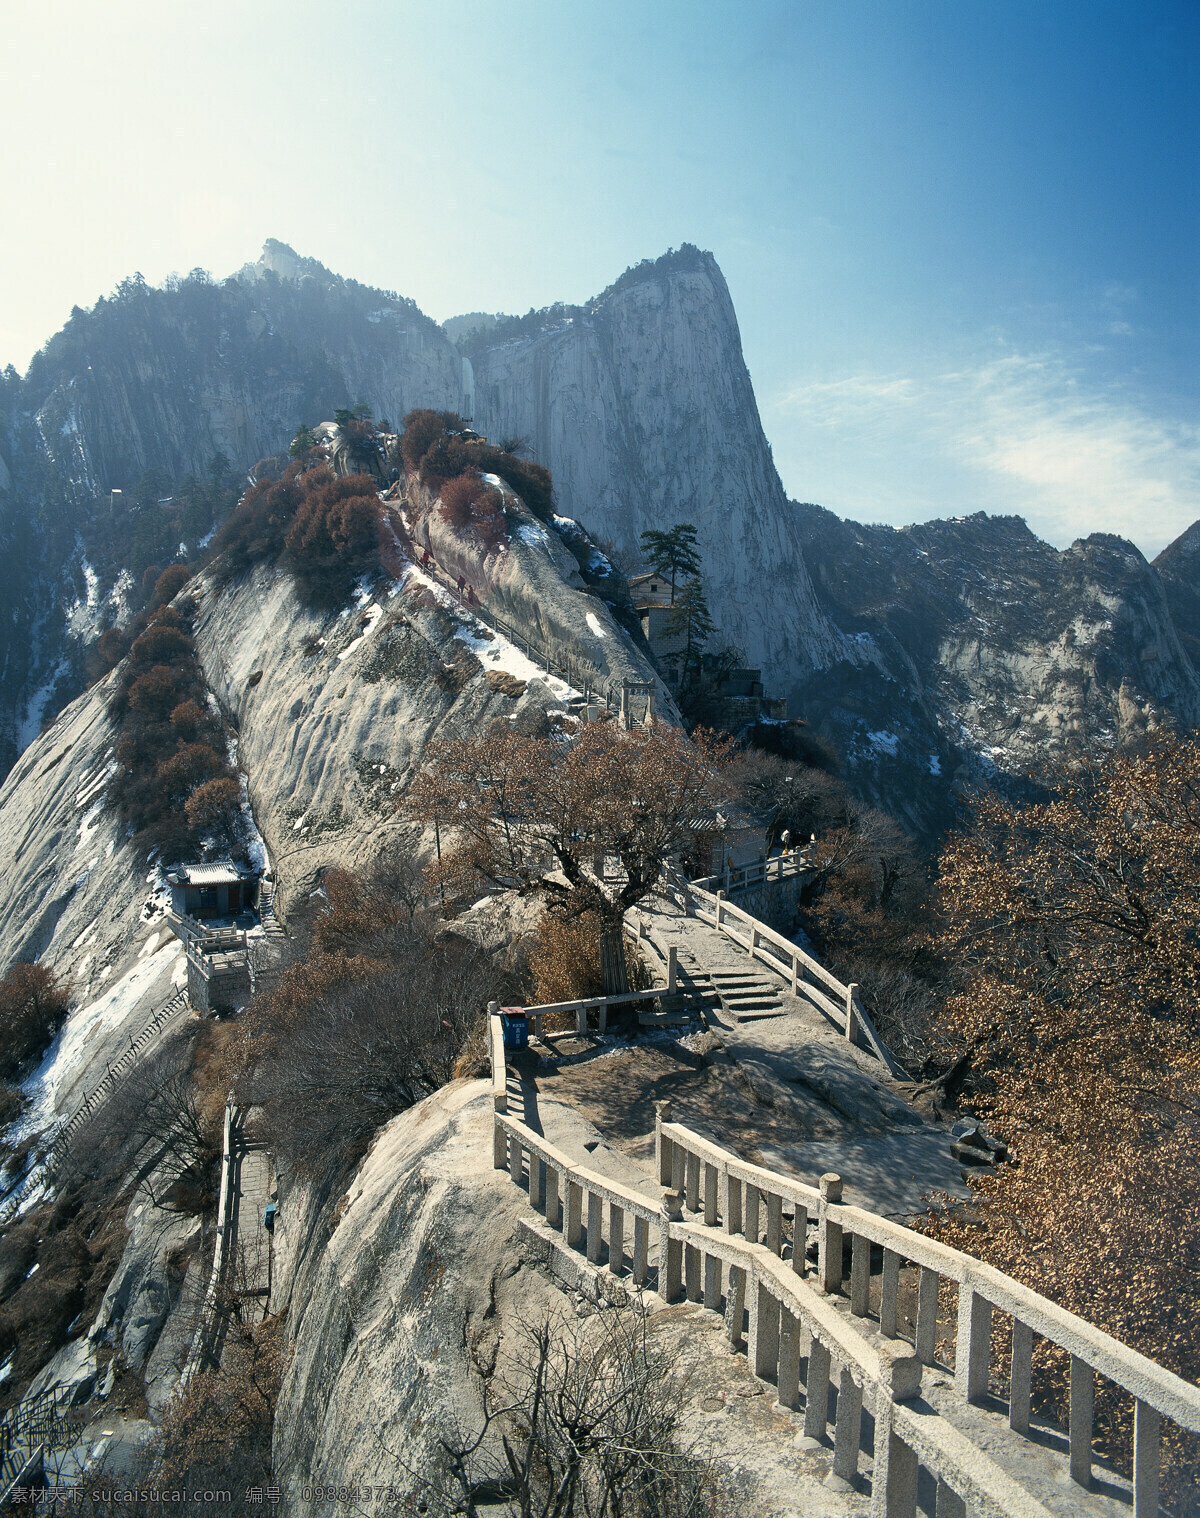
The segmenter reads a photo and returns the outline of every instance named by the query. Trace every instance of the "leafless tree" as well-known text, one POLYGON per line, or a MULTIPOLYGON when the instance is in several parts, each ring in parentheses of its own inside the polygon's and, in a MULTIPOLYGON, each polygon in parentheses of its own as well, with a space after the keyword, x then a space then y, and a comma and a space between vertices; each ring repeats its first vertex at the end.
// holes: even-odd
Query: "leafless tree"
POLYGON ((468 1435, 453 1429, 442 1430, 433 1467, 419 1473, 400 1460, 417 1498, 432 1513, 477 1518, 482 1505, 518 1518, 709 1518, 728 1510, 722 1482, 711 1460, 680 1435, 680 1413, 688 1395, 687 1376, 655 1342, 644 1314, 604 1306, 584 1321, 566 1314, 527 1326, 510 1361, 485 1388, 483 1424, 468 1435))
POLYGON ((386 929, 357 961, 361 973, 340 976, 331 983, 314 980, 311 995, 292 1008, 284 1023, 271 1026, 239 1090, 265 1106, 268 1126, 277 1145, 303 1171, 354 1162, 376 1130, 397 1113, 411 1107, 452 1078, 458 1054, 496 986, 490 958, 481 948, 453 934, 434 935, 437 924, 417 920, 416 925, 386 929))
POLYGON ((605 989, 625 990, 621 925, 625 912, 653 890, 665 862, 691 846, 696 819, 725 798, 721 772, 732 748, 702 733, 690 738, 666 725, 624 732, 611 723, 588 725, 567 743, 499 731, 430 747, 428 764, 411 785, 407 802, 414 817, 443 829, 442 879, 464 891, 484 883, 542 893, 564 918, 596 911, 621 983, 605 989), (622 868, 618 882, 606 882, 596 865, 607 856, 616 856, 622 868), (452 844, 446 849, 446 829, 452 829, 452 844))

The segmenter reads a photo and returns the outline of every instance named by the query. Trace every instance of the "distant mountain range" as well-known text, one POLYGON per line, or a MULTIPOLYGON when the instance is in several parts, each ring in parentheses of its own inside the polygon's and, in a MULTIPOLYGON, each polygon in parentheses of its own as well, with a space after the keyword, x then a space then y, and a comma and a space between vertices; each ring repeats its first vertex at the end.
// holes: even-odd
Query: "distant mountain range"
POLYGON ((713 256, 688 246, 630 269, 586 306, 554 306, 518 319, 477 312, 438 326, 406 298, 347 280, 272 240, 257 261, 220 283, 198 274, 156 290, 134 277, 88 312, 77 310, 20 377, 10 368, 0 383, 0 543, 7 569, 0 586, 0 774, 82 679, 82 644, 122 609, 122 554, 178 554, 154 513, 194 481, 241 480, 258 459, 282 452, 296 429, 361 401, 395 423, 414 405, 461 411, 492 438, 524 436, 555 477, 560 511, 630 551, 643 530, 688 520, 697 526, 710 605, 724 637, 763 670, 767 687, 835 741, 857 786, 923 831, 947 821, 955 782, 1024 772, 1050 757, 1069 757, 1130 739, 1167 716, 1186 729, 1200 723, 1200 593, 1195 572, 1200 523, 1149 563, 1125 540, 1097 534, 1060 553, 1037 540, 1019 519, 978 516, 897 530, 846 523, 818 507, 787 501, 762 429, 729 293, 713 256), (120 515, 140 511, 135 532, 120 515))

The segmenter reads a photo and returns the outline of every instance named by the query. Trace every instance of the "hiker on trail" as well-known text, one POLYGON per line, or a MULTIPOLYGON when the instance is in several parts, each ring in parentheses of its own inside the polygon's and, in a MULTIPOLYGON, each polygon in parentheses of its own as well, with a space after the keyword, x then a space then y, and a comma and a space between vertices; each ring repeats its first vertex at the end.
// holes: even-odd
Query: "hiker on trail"
POLYGON ((461 572, 457 577, 457 586, 460 596, 464 593, 465 577, 461 572))
POLYGON ((468 604, 472 605, 476 604, 476 597, 472 586, 468 585, 467 588, 466 596, 468 604))
POLYGON ((789 852, 789 848, 791 839, 791 835, 789 830, 785 829, 781 835, 782 853, 786 856, 789 852))
POLYGON ((428 567, 431 562, 431 553, 428 547, 426 547, 421 560, 422 567, 428 567))

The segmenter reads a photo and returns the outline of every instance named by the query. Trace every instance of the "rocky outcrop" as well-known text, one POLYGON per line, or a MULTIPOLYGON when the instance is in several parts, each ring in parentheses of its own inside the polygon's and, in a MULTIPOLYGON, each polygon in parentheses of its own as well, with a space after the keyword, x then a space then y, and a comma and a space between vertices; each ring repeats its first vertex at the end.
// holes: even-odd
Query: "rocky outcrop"
POLYGON ((1176 631, 1162 577, 1127 540, 1097 533, 1059 552, 1036 538, 1021 519, 974 516, 899 529, 845 522, 817 506, 796 505, 805 551, 821 605, 844 637, 860 648, 859 665, 835 668, 809 682, 805 712, 835 736, 861 786, 893 809, 897 799, 915 825, 927 827, 947 818, 951 781, 1020 776, 1130 742, 1169 719, 1187 730, 1200 721, 1200 682, 1176 631))
POLYGON ((113 486, 128 494, 149 471, 159 483, 153 494, 168 494, 186 475, 207 478, 214 455, 223 455, 236 472, 284 449, 300 423, 331 416, 336 408, 365 401, 377 416, 397 420, 416 405, 459 409, 462 403, 462 361, 443 331, 409 300, 347 280, 271 241, 258 262, 218 283, 200 271, 161 290, 135 277, 89 311, 79 311, 33 360, 25 379, 6 379, 0 397, 0 536, 11 571, 0 588, 0 765, 6 768, 37 729, 37 712, 29 717, 29 698, 71 655, 64 614, 83 586, 82 562, 89 553, 105 591, 124 566, 108 562, 104 530, 113 486))
MULTIPOLYGON (((563 709, 564 681, 545 674, 502 634, 493 633, 455 603, 438 583, 409 563, 396 580, 386 576, 339 613, 326 617, 302 606, 289 575, 265 567, 221 592, 203 585, 195 639, 211 687, 239 734, 238 761, 247 774, 254 811, 280 880, 280 903, 284 913, 329 864, 352 866, 369 858, 404 820, 397 813, 402 794, 431 740, 480 734, 495 720, 510 721, 521 730, 546 731, 546 712, 563 709), (487 676, 505 670, 515 678, 498 683, 487 676)), ((519 538, 489 569, 499 587, 495 598, 507 609, 513 596, 536 606, 543 621, 577 636, 576 654, 612 676, 652 677, 652 673, 602 604, 562 579, 553 551, 541 542, 522 544, 519 538)), ((537 522, 520 508, 514 511, 514 534, 537 522)), ((482 566, 463 549, 480 587, 483 591, 482 566)))
MULTIPOLYGON (((412 480, 406 482, 404 519, 419 550, 429 548, 436 563, 452 577, 462 573, 489 611, 530 640, 530 647, 553 660, 557 672, 570 668, 573 687, 599 693, 600 698, 625 680, 654 685, 656 713, 671 724, 680 721, 675 702, 643 647, 639 648, 602 595, 603 583, 591 585, 580 571, 580 550, 569 550, 558 530, 543 523, 497 475, 487 478, 503 498, 506 526, 503 539, 485 544, 474 532, 460 532, 447 524, 429 490, 412 480)), ((574 526, 557 518, 573 541, 585 538, 574 526)))
POLYGON ((1200 669, 1200 520, 1164 549, 1152 563, 1162 583, 1170 612, 1181 641, 1195 668, 1200 669))
POLYGON ((562 308, 484 330, 465 340, 472 367, 475 423, 491 437, 526 436, 554 476, 559 508, 598 536, 636 549, 640 532, 686 520, 696 525, 710 607, 725 639, 740 647, 771 689, 796 699, 808 674, 841 658, 854 660, 815 601, 799 539, 762 429, 728 289, 713 256, 688 248, 637 267, 584 307, 562 308))

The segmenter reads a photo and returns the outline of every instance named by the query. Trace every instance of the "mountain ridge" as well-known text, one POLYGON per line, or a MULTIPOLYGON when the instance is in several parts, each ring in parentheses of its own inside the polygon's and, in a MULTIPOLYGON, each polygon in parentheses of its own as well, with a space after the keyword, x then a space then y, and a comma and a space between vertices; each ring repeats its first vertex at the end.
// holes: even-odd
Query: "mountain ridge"
POLYGON ((729 290, 713 255, 688 244, 628 268, 592 300, 479 323, 456 342, 409 299, 348 280, 271 238, 259 258, 222 282, 197 271, 156 291, 134 276, 89 312, 76 311, 20 377, 10 368, 0 383, 0 545, 12 570, 0 587, 0 773, 11 765, 27 735, 83 685, 83 642, 125 609, 143 564, 114 561, 112 544, 135 501, 146 556, 196 552, 200 526, 186 545, 154 538, 161 497, 227 460, 227 489, 261 458, 281 452, 296 428, 360 401, 396 422, 413 405, 461 411, 493 438, 526 436, 555 477, 559 511, 631 552, 646 528, 696 521, 710 605, 721 637, 762 669, 768 688, 840 746, 855 785, 920 829, 940 828, 953 812, 952 782, 1022 772, 1050 745, 1065 758, 1131 739, 1169 716, 1186 729, 1199 722, 1200 599, 1190 568, 1200 537, 1197 523, 1148 565, 1130 543, 1095 533, 1060 552, 1040 543, 1020 518, 957 517, 898 529, 865 527, 786 499, 760 419, 729 290), (1032 591, 1004 595, 1000 578, 1018 585, 1028 570, 1032 591), (1009 742, 1013 720, 1042 736, 1009 742))

